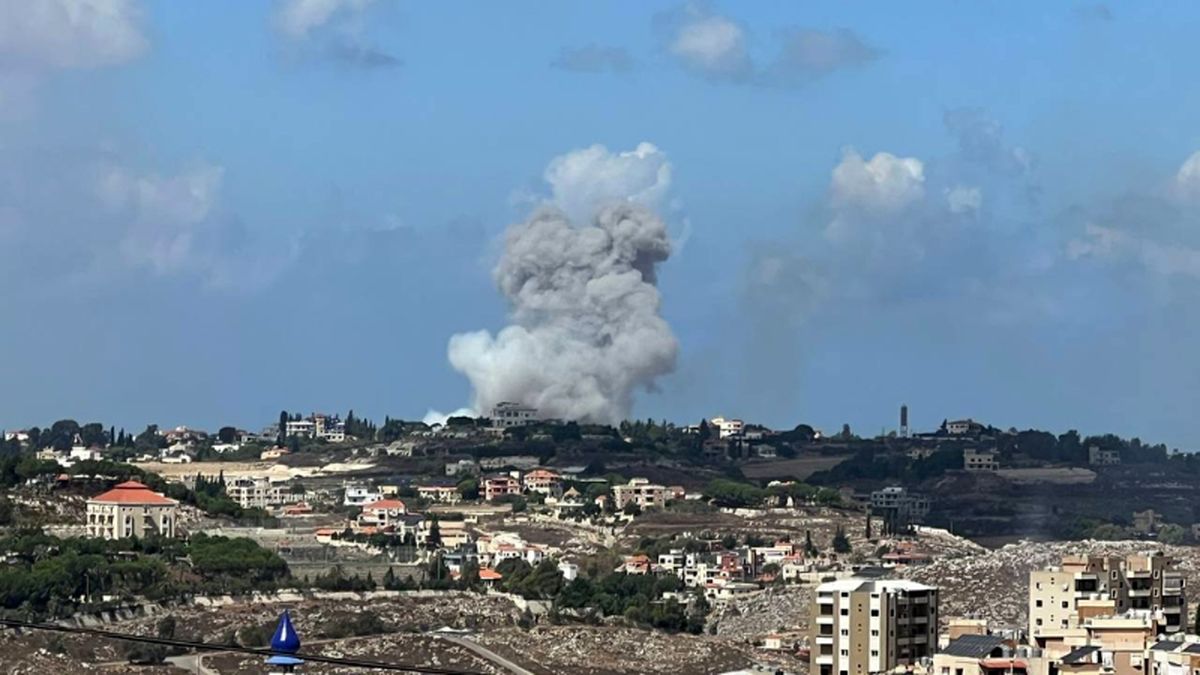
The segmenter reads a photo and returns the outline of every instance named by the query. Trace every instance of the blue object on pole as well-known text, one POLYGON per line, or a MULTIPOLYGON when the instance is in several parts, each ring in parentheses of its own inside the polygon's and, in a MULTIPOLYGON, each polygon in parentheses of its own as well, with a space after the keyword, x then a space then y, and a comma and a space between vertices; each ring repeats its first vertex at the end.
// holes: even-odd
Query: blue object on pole
POLYGON ((290 654, 297 652, 301 645, 300 640, 290 620, 289 612, 286 609, 282 614, 270 644, 272 651, 290 654))

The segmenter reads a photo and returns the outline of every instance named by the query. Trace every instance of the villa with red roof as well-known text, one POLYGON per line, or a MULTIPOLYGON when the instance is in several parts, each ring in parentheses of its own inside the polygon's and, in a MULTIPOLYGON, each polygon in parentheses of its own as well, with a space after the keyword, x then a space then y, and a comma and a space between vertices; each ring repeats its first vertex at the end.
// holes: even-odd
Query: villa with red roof
POLYGON ((130 480, 119 484, 112 489, 87 500, 87 526, 89 536, 106 539, 118 539, 130 537, 164 536, 175 537, 178 502, 153 491, 142 483, 130 480))

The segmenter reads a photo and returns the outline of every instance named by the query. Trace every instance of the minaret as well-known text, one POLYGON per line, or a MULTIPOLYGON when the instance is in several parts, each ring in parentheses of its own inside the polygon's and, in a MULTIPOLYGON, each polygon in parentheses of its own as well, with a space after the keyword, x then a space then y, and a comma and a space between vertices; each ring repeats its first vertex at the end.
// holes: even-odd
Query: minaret
POLYGON ((295 656, 301 645, 300 640, 290 620, 289 612, 285 610, 281 615, 276 630, 271 638, 270 648, 274 654, 267 659, 266 664, 277 667, 270 670, 271 674, 294 673, 303 660, 295 656))
POLYGON ((900 411, 900 426, 899 433, 900 437, 905 438, 909 437, 908 408, 906 404, 902 404, 900 411))

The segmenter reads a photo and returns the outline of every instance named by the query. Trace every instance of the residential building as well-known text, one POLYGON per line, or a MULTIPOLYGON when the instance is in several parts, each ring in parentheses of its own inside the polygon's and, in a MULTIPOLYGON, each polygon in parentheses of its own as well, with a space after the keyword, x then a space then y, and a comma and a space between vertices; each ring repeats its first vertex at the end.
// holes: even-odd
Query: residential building
POLYGON ((964 469, 973 472, 996 472, 999 468, 997 453, 991 450, 983 450, 971 448, 965 448, 963 452, 964 469))
POLYGON ((1143 511, 1134 511, 1132 514, 1132 526, 1136 532, 1144 534, 1155 534, 1162 524, 1162 515, 1151 509, 1147 509, 1143 511))
POLYGON ((884 534, 899 534, 908 532, 913 524, 921 522, 929 512, 930 504, 927 497, 915 494, 900 486, 890 486, 871 493, 870 500, 871 514, 882 518, 884 534))
POLYGON ((1179 640, 1160 640, 1150 647, 1146 667, 1144 671, 1147 675, 1186 675, 1193 674, 1200 670, 1200 641, 1194 636, 1189 636, 1185 639, 1179 640))
POLYGON ((1044 660, 1039 650, 1026 648, 1015 649, 1001 636, 982 633, 963 635, 952 639, 943 650, 934 655, 931 675, 1034 675, 1045 672, 1044 660))
POLYGON ((745 426, 743 421, 739 419, 728 419, 718 416, 709 420, 709 424, 717 431, 717 438, 721 439, 738 438, 744 436, 745 426))
POLYGON ((946 424, 946 431, 951 435, 957 436, 970 435, 976 435, 981 433, 985 430, 985 426, 971 419, 948 421, 946 424))
POLYGON ((260 454, 260 460, 264 461, 275 460, 279 459, 284 456, 290 454, 290 450, 288 448, 280 447, 275 447, 262 451, 260 454))
POLYGON ((1119 450, 1110 448, 1103 448, 1093 445, 1089 447, 1089 464, 1095 466, 1102 466, 1117 465, 1121 462, 1119 450))
POLYGON ((614 505, 617 510, 624 509, 627 504, 633 503, 642 508, 655 507, 665 507, 670 493, 667 487, 651 483, 645 478, 632 478, 627 485, 617 485, 612 487, 614 505))
POLYGON ((851 578, 822 584, 817 587, 811 624, 810 649, 813 675, 865 675, 890 671, 898 666, 912 666, 933 655, 937 645, 937 625, 938 589, 906 580, 871 580, 851 578))
POLYGON ((561 476, 556 472, 545 469, 536 469, 523 476, 523 482, 525 490, 532 492, 537 492, 548 496, 561 494, 562 488, 562 483, 561 476))
POLYGON ((537 409, 512 402, 500 402, 492 409, 490 417, 493 427, 504 428, 523 426, 533 423, 537 418, 537 409))
POLYGON ((315 425, 312 420, 304 419, 289 419, 286 424, 285 433, 286 437, 309 438, 313 438, 315 425))
POLYGON ((89 536, 106 539, 118 539, 130 537, 142 538, 153 535, 172 537, 176 534, 177 510, 178 502, 153 491, 144 484, 134 481, 126 481, 87 501, 87 526, 89 536))
POLYGON ((1157 637, 1163 626, 1152 611, 1132 610, 1122 615, 1087 618, 1079 628, 1070 630, 1057 637, 1039 639, 1039 644, 1045 644, 1043 652, 1052 665, 1049 670, 1065 675, 1145 675, 1148 652, 1160 644, 1157 637))
POLYGON ((1030 573, 1029 590, 1029 635, 1032 642, 1044 636, 1054 636, 1059 631, 1079 628, 1086 620, 1094 617, 1124 615, 1129 609, 1161 613, 1162 630, 1169 634, 1184 631, 1188 619, 1184 576, 1174 568, 1174 562, 1160 553, 1123 557, 1111 556, 1065 556, 1060 565, 1030 573))
POLYGON ((345 424, 338 416, 330 416, 314 413, 310 418, 313 424, 313 437, 332 443, 340 443, 346 441, 345 424))
POLYGON ((432 501, 451 504, 461 502, 462 496, 456 486, 438 485, 424 485, 415 487, 419 497, 432 501))
POLYGON ((378 501, 382 499, 382 495, 378 490, 362 485, 347 485, 344 490, 343 505, 350 506, 363 506, 369 503, 378 501))
POLYGON ((509 559, 520 559, 532 565, 536 565, 546 558, 549 552, 547 547, 525 541, 519 534, 511 532, 501 532, 493 534, 481 534, 476 542, 476 546, 481 566, 494 567, 503 561, 509 559))
POLYGON ((402 501, 397 499, 379 499, 363 505, 362 510, 355 522, 356 528, 360 531, 375 533, 391 532, 402 535, 407 528, 416 526, 422 518, 418 515, 410 514, 417 518, 409 518, 406 504, 402 501))
POLYGON ((226 494, 243 508, 257 508, 266 509, 287 503, 290 493, 282 483, 275 483, 264 477, 239 477, 226 482, 226 494))
POLYGON ((485 500, 490 501, 509 495, 517 495, 521 494, 521 483, 516 477, 506 474, 502 474, 489 477, 484 480, 483 488, 483 492, 485 500))

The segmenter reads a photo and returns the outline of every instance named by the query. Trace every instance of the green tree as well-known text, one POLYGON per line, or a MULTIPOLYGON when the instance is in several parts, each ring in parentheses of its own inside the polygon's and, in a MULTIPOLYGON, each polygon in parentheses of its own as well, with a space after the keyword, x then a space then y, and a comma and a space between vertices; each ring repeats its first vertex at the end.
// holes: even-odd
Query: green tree
POLYGON ((852 546, 843 528, 839 525, 836 530, 832 542, 832 548, 836 553, 845 554, 852 552, 852 546))

